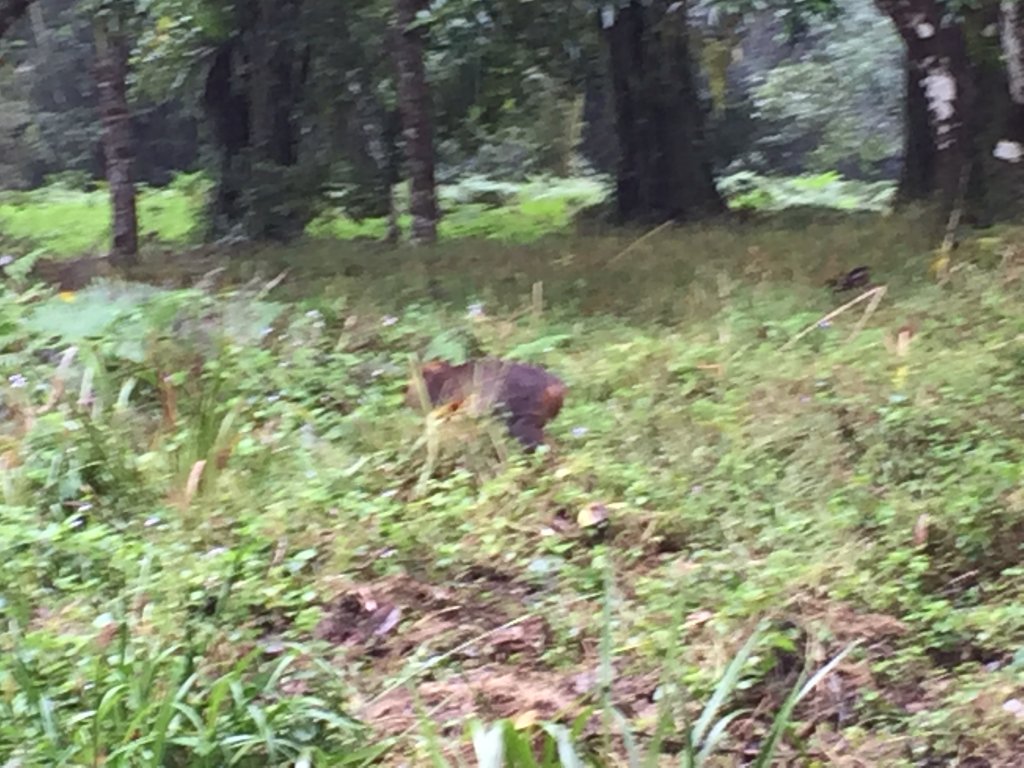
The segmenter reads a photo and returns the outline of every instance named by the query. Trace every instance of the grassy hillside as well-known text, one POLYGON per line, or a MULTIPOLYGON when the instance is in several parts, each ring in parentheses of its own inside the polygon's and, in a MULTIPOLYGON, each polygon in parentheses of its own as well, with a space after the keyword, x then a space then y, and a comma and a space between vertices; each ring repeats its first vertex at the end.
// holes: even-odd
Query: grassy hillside
POLYGON ((184 290, 100 282, 70 298, 6 284, 0 312, 0 582, 6 631, 0 637, 0 753, 28 765, 283 765, 434 764, 458 754, 474 765, 467 719, 515 722, 509 745, 542 751, 544 722, 577 723, 575 733, 556 735, 595 765, 627 764, 632 734, 642 752, 660 732, 665 753, 678 753, 731 659, 763 619, 767 627, 716 718, 737 711, 708 765, 740 765, 755 753, 802 669, 817 670, 850 644, 860 643, 793 711, 776 757, 796 765, 932 766, 971 757, 1008 767, 1024 749, 1021 467, 1024 444, 1020 232, 963 244, 948 284, 930 277, 929 221, 912 215, 813 222, 793 216, 775 223, 667 229, 633 247, 635 232, 593 237, 550 235, 526 244, 466 239, 415 252, 331 241, 146 265, 140 275, 193 281, 219 265, 228 269, 184 290), (483 422, 426 420, 401 406, 410 355, 462 356, 483 351, 546 364, 571 386, 566 408, 552 426, 552 450, 524 458, 483 422), (821 287, 825 277, 863 263, 887 289, 873 313, 862 303, 825 322, 817 321, 844 302, 821 287))

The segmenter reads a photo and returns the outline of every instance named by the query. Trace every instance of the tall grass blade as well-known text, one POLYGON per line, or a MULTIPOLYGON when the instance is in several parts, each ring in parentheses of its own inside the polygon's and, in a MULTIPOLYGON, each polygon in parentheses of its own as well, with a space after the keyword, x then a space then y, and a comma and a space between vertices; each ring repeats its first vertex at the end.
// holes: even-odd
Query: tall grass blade
POLYGON ((750 710, 736 710, 717 721, 709 733, 695 759, 695 766, 703 766, 705 762, 713 754, 722 738, 726 735, 728 726, 738 717, 743 714, 745 714, 750 710))
POLYGON ((838 665, 859 644, 855 642, 850 645, 817 672, 804 685, 801 677, 777 714, 770 729, 768 737, 759 751, 752 768, 765 768, 769 766, 780 741, 784 730, 791 720, 792 714, 797 704, 811 692, 817 684, 830 674, 838 665))
POLYGON ((555 741, 559 758, 559 763, 562 768, 584 768, 584 764, 576 751, 572 735, 566 727, 560 724, 546 723, 541 726, 555 741))
MULTIPOLYGON (((487 728, 479 722, 474 722, 471 727, 472 742, 477 761, 478 768, 503 768, 505 761, 505 733, 508 726, 507 721, 501 720, 487 728)), ((521 764, 517 762, 512 763, 517 768, 521 764)))
POLYGON ((529 736, 518 731, 507 722, 504 729, 505 743, 505 752, 507 759, 507 764, 512 768, 540 768, 550 765, 553 758, 554 749, 553 744, 544 743, 543 756, 539 762, 534 755, 532 746, 529 736), (551 746, 551 757, 547 754, 551 746))
POLYGON ((411 683, 408 685, 421 730, 426 738, 432 763, 437 768, 452 768, 451 763, 445 758, 435 726, 429 715, 424 709, 417 690, 411 683))
POLYGON ((727 699, 734 691, 739 681, 743 669, 763 633, 762 625, 752 635, 730 663, 693 728, 691 734, 692 743, 696 746, 702 744, 711 726, 712 722, 727 699))
MULTIPOLYGON (((657 768, 660 758, 661 748, 665 737, 673 727, 672 701, 677 683, 684 676, 679 663, 682 631, 685 624, 684 618, 685 608, 684 596, 681 594, 675 602, 672 625, 676 631, 668 647, 664 664, 661 684, 663 693, 658 702, 655 732, 648 747, 647 758, 644 763, 645 768, 657 768)), ((690 748, 689 737, 686 736, 686 749, 690 748)), ((688 733, 688 729, 684 727, 684 733, 688 733)))

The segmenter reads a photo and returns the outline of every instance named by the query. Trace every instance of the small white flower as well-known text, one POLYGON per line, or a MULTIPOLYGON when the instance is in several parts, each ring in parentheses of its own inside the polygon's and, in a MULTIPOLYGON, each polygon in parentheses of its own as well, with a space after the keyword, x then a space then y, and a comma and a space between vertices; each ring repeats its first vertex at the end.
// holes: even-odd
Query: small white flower
POLYGON ((27 380, 21 373, 17 373, 10 376, 8 380, 11 387, 14 388, 21 388, 27 386, 27 380))
POLYGON ((388 327, 394 325, 398 322, 398 318, 391 315, 386 315, 382 320, 382 326, 388 327))
POLYGON ((157 525, 161 522, 158 516, 154 515, 147 518, 144 522, 144 527, 152 527, 157 525))
POLYGON ((585 436, 589 432, 588 428, 584 427, 574 427, 572 430, 572 435, 577 438, 585 436))
POLYGON ((477 302, 477 303, 470 304, 467 310, 467 315, 469 319, 481 319, 485 317, 484 306, 482 303, 477 302))

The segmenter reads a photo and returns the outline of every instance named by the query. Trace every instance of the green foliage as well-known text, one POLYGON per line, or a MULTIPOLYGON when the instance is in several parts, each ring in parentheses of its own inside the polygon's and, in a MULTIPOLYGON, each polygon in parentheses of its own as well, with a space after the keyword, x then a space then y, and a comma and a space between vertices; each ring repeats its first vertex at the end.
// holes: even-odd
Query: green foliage
MULTIPOLYGON (((437 192, 444 213, 438 231, 443 239, 485 238, 515 242, 531 242, 550 234, 567 229, 577 211, 604 198, 607 192, 607 182, 599 178, 552 179, 536 178, 524 183, 497 181, 484 177, 470 176, 450 185, 441 185, 437 192)), ((346 239, 371 237, 381 239, 386 235, 387 222, 383 219, 370 219, 355 221, 345 216, 341 209, 324 214, 310 225, 309 231, 313 236, 346 239)), ((401 215, 399 223, 404 229, 408 229, 409 217, 401 215)))
POLYGON ((808 206, 849 211, 885 211, 890 207, 896 190, 895 184, 888 182, 871 183, 846 180, 834 172, 786 178, 776 178, 760 175, 747 171, 741 171, 723 178, 719 183, 720 189, 732 208, 776 211, 792 207, 808 206))
MULTIPOLYGON (((55 255, 79 255, 85 253, 104 252, 108 248, 111 211, 109 197, 104 187, 93 191, 75 190, 60 184, 26 192, 9 192, 0 194, 0 235, 17 240, 42 245, 55 255)), ((183 180, 165 189, 140 189, 138 206, 141 235, 168 244, 183 244, 193 236, 198 214, 203 203, 203 186, 200 182, 183 180)))
POLYGON ((740 163, 764 172, 779 167, 791 168, 795 159, 809 172, 823 172, 837 167, 873 178, 892 177, 892 171, 881 164, 901 154, 904 77, 902 68, 903 46, 890 20, 865 0, 845 0, 835 5, 839 13, 832 20, 820 20, 813 26, 814 45, 804 55, 788 60, 765 72, 754 74, 751 95, 761 135, 740 163))
MULTIPOLYGON (((4 714, 0 742, 14 749, 6 753, 14 760, 45 761, 51 764, 162 765, 170 766, 281 765, 303 758, 330 759, 339 765, 358 764, 368 756, 357 751, 360 725, 333 711, 336 702, 312 696, 282 696, 282 687, 311 675, 309 670, 296 672, 296 662, 305 649, 294 648, 269 663, 251 652, 226 669, 195 668, 203 663, 195 647, 173 646, 163 648, 157 643, 133 635, 134 624, 102 614, 93 624, 99 636, 91 643, 77 639, 60 644, 38 632, 24 633, 14 620, 8 623, 11 694, 0 707, 4 714)), ((325 680, 330 681, 330 670, 319 669, 325 680)))
MULTIPOLYGON (((535 242, 551 234, 567 231, 580 210, 603 201, 608 193, 608 182, 599 176, 564 179, 536 178, 524 183, 500 182, 484 177, 470 176, 456 183, 439 187, 439 198, 445 214, 440 226, 441 236, 447 240, 483 238, 520 243, 535 242)), ((0 200, 0 236, 42 247, 54 255, 73 255, 104 250, 108 237, 109 205, 105 190, 73 191, 62 184, 26 193, 6 193, 0 200)), ((765 177, 749 172, 739 172, 722 179, 719 186, 732 207, 774 211, 800 206, 847 210, 883 211, 890 207, 894 186, 883 182, 873 184, 846 180, 834 173, 788 178, 765 177)), ((210 191, 210 183, 203 175, 181 174, 166 189, 143 189, 140 196, 140 223, 143 231, 158 242, 168 244, 188 242, 194 237, 201 222, 200 212, 210 191)), ((340 207, 322 212, 306 229, 314 237, 346 240, 383 239, 387 233, 387 222, 384 218, 352 219, 340 207)), ((278 211, 284 222, 293 222, 292 209, 278 211)), ((398 223, 407 230, 410 219, 403 214, 398 223)))
MULTIPOLYGON (((951 283, 940 288, 923 280, 931 255, 923 222, 902 214, 826 223, 687 228, 657 233, 620 258, 636 233, 513 244, 455 241, 410 255, 319 241, 227 262, 226 289, 165 290, 103 282, 62 301, 37 290, 0 300, 0 613, 0 750, 30 764, 165 760, 164 764, 270 764, 374 759, 365 750, 394 744, 353 724, 360 700, 423 678, 395 670, 395 659, 445 682, 497 665, 552 678, 560 691, 581 675, 598 677, 585 700, 533 720, 557 720, 565 730, 515 729, 517 695, 454 714, 500 723, 476 732, 483 753, 502 742, 522 765, 557 765, 572 750, 582 760, 626 751, 627 725, 640 763, 663 751, 698 753, 715 740, 721 749, 776 746, 776 735, 802 760, 815 748, 800 736, 831 698, 804 687, 799 670, 823 669, 856 636, 866 638, 857 670, 842 666, 844 753, 870 764, 893 764, 878 742, 953 756, 965 737, 982 733, 993 750, 1011 750, 1020 730, 1000 709, 1012 694, 1021 637, 1018 468, 1021 445, 1018 337, 1024 330, 1014 262, 995 263, 988 245, 962 242, 951 283), (550 367, 569 383, 570 398, 549 431, 556 448, 532 458, 504 449, 501 432, 467 418, 429 424, 400 405, 411 355, 514 354, 550 367), (413 579, 457 594, 456 609, 403 601, 403 618, 371 641, 383 658, 349 645, 343 662, 315 630, 344 586, 413 579), (783 350, 783 344, 840 303, 821 284, 836 271, 864 263, 889 292, 854 339, 855 307, 783 350), (480 647, 479 636, 524 615, 544 618, 545 638, 497 659, 480 647), (925 708, 893 708, 893 697, 934 690, 925 708), (578 523, 577 513, 596 504, 607 511, 600 530, 578 523), (251 274, 254 264, 270 275, 289 265, 289 280, 272 289, 251 274), (752 623, 775 618, 756 646, 741 650, 752 623), (910 319, 918 332, 901 353, 890 337, 910 319), (632 686, 656 711, 617 706, 632 686), (452 630, 411 634, 440 615, 452 616, 452 630), (426 476, 425 431, 434 429, 437 450, 426 476), (535 283, 543 284, 543 307, 529 304, 535 283), (589 707, 600 723, 569 723, 589 707), (439 301, 423 299, 440 276, 439 301)), ((448 756, 453 731, 437 722, 438 749, 448 756)))
MULTIPOLYGON (((612 707, 609 713, 621 730, 629 768, 645 768, 660 765, 663 741, 675 738, 683 743, 679 758, 680 768, 699 768, 716 764, 721 742, 727 737, 729 725, 746 712, 737 710, 719 718, 720 710, 740 688, 742 675, 763 634, 759 628, 747 641, 730 662, 695 722, 682 724, 680 736, 673 733, 673 712, 668 694, 661 695, 656 730, 646 751, 640 748, 626 718, 612 707)), ((543 723, 538 727, 523 728, 508 720, 501 720, 486 726, 478 721, 471 722, 469 728, 479 768, 581 768, 589 762, 582 756, 587 753, 580 743, 580 734, 590 713, 586 711, 575 720, 571 729, 559 724, 543 723), (538 745, 534 730, 542 737, 538 745)), ((787 728, 791 726, 795 708, 820 683, 828 676, 853 649, 850 645, 808 679, 802 674, 776 713, 766 737, 751 764, 760 768, 770 765, 787 728)), ((449 766, 436 739, 431 737, 432 758, 437 766, 449 766)), ((675 671, 672 656, 665 667, 669 675, 675 671)), ((428 733, 432 732, 430 722, 422 721, 420 726, 428 733)))

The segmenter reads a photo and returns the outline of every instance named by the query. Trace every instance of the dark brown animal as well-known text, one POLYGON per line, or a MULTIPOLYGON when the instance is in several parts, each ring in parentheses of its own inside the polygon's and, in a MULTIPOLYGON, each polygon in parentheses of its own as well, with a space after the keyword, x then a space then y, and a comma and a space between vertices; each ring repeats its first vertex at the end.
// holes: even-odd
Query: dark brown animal
POLYGON ((472 407, 477 413, 496 413, 503 418, 510 434, 530 453, 544 442, 544 428, 561 410, 567 390, 566 385, 557 377, 541 367, 497 359, 488 358, 457 365, 441 361, 430 361, 421 368, 428 404, 421 403, 418 383, 414 378, 409 384, 406 394, 406 403, 411 407, 426 405, 434 407, 449 406, 454 410, 472 407))
POLYGON ((837 278, 828 281, 827 284, 835 294, 861 287, 868 287, 871 282, 869 268, 865 266, 861 266, 853 269, 837 278))

